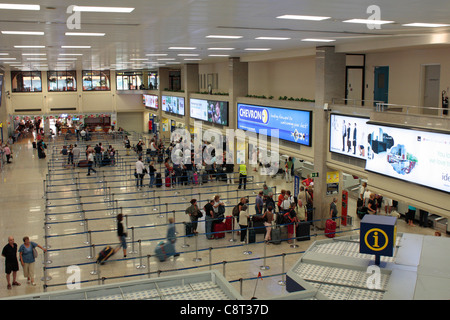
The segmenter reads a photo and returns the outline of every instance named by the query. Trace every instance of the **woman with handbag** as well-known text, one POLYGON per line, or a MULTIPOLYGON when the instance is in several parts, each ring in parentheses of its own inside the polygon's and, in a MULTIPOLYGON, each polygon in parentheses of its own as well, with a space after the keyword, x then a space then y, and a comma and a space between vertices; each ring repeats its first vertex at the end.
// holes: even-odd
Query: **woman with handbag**
POLYGON ((186 214, 188 214, 190 218, 190 220, 192 224, 192 231, 194 234, 198 234, 197 229, 198 223, 198 219, 202 217, 203 215, 201 211, 199 210, 196 199, 193 199, 190 201, 191 205, 186 210, 186 214))
POLYGON ((38 247, 45 252, 48 251, 42 247, 35 242, 31 242, 28 236, 24 236, 23 240, 24 243, 20 246, 19 250, 20 260, 23 270, 25 279, 27 277, 27 283, 31 283, 34 287, 36 284, 34 281, 34 267, 35 259, 37 256, 37 252, 35 248, 38 247))

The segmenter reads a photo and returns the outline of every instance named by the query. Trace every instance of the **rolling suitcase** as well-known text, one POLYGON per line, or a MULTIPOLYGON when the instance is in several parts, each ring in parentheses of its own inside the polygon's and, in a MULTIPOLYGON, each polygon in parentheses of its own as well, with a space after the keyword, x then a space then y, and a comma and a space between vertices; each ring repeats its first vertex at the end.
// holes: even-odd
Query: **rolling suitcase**
POLYGON ((80 160, 78 163, 78 167, 87 167, 89 166, 88 161, 89 160, 80 160))
POLYGON ((281 228, 278 226, 276 226, 271 229, 271 241, 269 241, 273 244, 281 244, 281 228))
POLYGON ((219 223, 214 223, 214 229, 213 227, 214 237, 216 239, 220 239, 225 237, 225 223, 221 222, 219 223))
POLYGON ((97 264, 99 264, 103 265, 113 254, 114 256, 115 250, 110 246, 106 246, 104 249, 99 252, 97 259, 97 264))
POLYGON ((252 227, 250 227, 246 230, 248 230, 248 243, 255 243, 256 241, 256 233, 254 228, 252 227))
POLYGON ((198 175, 196 172, 193 174, 194 180, 194 184, 197 185, 198 183, 198 175))
POLYGON ((185 234, 187 237, 191 237, 194 236, 193 228, 192 223, 193 222, 184 222, 185 228, 185 234))
POLYGON ((303 241, 310 240, 310 226, 309 222, 301 221, 303 222, 299 222, 296 227, 296 240, 299 241, 303 241))
POLYGON ((158 186, 158 188, 162 186, 162 180, 161 173, 157 173, 156 175, 155 184, 157 188, 158 186))
POLYGON ((227 232, 231 232, 233 229, 233 217, 231 216, 227 216, 225 219, 225 229, 227 232))
POLYGON ((156 247, 155 250, 155 254, 161 263, 165 261, 171 256, 175 255, 175 248, 173 244, 169 242, 165 242, 161 241, 156 247))
POLYGON ((325 231, 325 235, 330 238, 334 238, 335 237, 336 227, 336 223, 334 220, 328 219, 326 222, 325 231))
POLYGON ((165 179, 165 186, 167 187, 171 187, 171 177, 169 176, 168 175, 165 179))

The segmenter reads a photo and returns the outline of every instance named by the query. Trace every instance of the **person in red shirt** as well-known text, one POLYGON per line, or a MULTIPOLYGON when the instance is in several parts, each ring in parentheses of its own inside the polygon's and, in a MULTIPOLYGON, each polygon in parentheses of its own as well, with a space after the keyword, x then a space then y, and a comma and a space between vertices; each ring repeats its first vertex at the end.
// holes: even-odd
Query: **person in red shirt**
POLYGON ((307 179, 306 179, 301 182, 303 186, 307 187, 311 186, 310 185, 313 181, 313 179, 309 176, 311 175, 307 175, 307 179))

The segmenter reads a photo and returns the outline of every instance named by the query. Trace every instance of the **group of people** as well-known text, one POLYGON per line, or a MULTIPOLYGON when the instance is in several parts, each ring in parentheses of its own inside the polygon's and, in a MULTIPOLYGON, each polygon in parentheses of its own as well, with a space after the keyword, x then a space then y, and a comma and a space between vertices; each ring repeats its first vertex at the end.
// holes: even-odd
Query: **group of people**
POLYGON ((8 238, 8 243, 4 247, 2 251, 2 255, 5 259, 5 270, 7 282, 7 288, 12 290, 12 286, 18 286, 22 285, 17 281, 17 273, 19 270, 19 261, 22 267, 24 276, 27 280, 28 284, 35 286, 35 263, 37 255, 36 248, 41 248, 45 253, 47 250, 35 242, 31 241, 28 236, 23 237, 23 244, 19 247, 14 241, 14 237, 10 236, 8 238), (19 253, 19 259, 17 257, 17 253, 19 253), (11 280, 11 273, 12 275, 12 283, 11 280))

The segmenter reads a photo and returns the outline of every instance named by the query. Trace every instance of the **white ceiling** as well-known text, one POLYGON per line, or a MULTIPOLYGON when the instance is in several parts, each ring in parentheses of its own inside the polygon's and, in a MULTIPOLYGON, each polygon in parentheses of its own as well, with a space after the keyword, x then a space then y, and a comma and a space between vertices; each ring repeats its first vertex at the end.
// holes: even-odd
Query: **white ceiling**
MULTIPOLYGON (((416 28, 401 26, 406 23, 419 22, 450 24, 450 6, 446 0, 425 1, 421 0, 277 0, 140 0, 76 1, 77 6, 107 6, 136 8, 130 13, 81 13, 81 30, 69 30, 67 26, 67 8, 75 2, 66 0, 46 1, 21 0, 16 3, 40 4, 40 11, 0 10, 0 31, 44 31, 44 36, 10 35, 0 34, 0 54, 0 58, 16 58, 16 60, 0 60, 0 64, 5 70, 14 69, 11 64, 24 65, 33 69, 54 69, 57 63, 67 63, 67 69, 86 69, 113 68, 120 69, 145 68, 152 62, 165 63, 147 55, 153 53, 168 53, 167 58, 175 58, 170 62, 189 63, 208 63, 227 59, 219 57, 210 57, 209 54, 224 54, 250 61, 254 59, 262 60, 280 56, 285 52, 311 52, 311 48, 324 43, 302 42, 304 38, 336 39, 327 45, 334 45, 342 51, 363 53, 369 50, 392 49, 398 47, 433 45, 450 45, 450 28, 416 28), (395 21, 395 23, 382 25, 380 29, 370 29, 364 24, 349 24, 341 21, 354 18, 369 18, 372 13, 366 13, 369 5, 377 5, 380 9, 381 19, 395 21), (279 19, 275 17, 287 14, 328 16, 332 19, 317 22, 279 19), (105 32, 105 37, 67 37, 64 32, 105 32), (63 57, 78 59, 74 61, 57 61, 61 53, 82 53, 82 56, 63 57), (212 35, 239 35, 242 39, 210 39, 205 36, 212 35), (45 49, 15 49, 15 45, 44 45, 45 49), (61 45, 89 45, 91 49, 61 49, 61 45), (22 56, 23 53, 45 53, 47 56, 35 56, 47 60, 31 61, 32 56, 22 56), (270 37, 288 37, 292 39, 283 41, 254 39, 261 36, 270 37), (195 47, 195 50, 168 50, 172 46, 195 47), (270 48, 270 51, 258 52, 246 51, 245 48, 270 48), (212 47, 235 48, 231 51, 207 50, 212 47), (198 57, 181 57, 177 54, 198 54, 198 57), (185 61, 184 58, 197 58, 201 61, 185 61), (149 59, 146 61, 134 61, 129 59, 149 59), (40 67, 36 64, 49 66, 40 67)), ((7 4, 13 1, 4 0, 7 4)))

